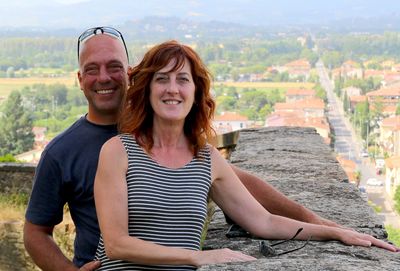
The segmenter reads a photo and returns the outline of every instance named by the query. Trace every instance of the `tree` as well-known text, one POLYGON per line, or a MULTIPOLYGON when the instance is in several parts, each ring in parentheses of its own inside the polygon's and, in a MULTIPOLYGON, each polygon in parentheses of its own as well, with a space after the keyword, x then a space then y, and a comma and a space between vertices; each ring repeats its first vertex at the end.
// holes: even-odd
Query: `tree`
POLYGON ((68 91, 67 87, 63 84, 55 84, 47 86, 49 94, 52 96, 53 102, 57 104, 58 105, 63 105, 67 103, 67 95, 68 91))
POLYGON ((364 139, 366 139, 369 132, 370 115, 369 112, 369 105, 368 101, 367 101, 356 104, 355 113, 357 116, 356 121, 356 125, 359 125, 361 128, 361 137, 364 139))
POLYGON ((396 115, 400 115, 400 102, 399 102, 396 107, 396 112, 395 113, 396 115))
MULTIPOLYGON (((369 127, 370 123, 369 104, 367 100, 366 102, 360 103, 356 106, 360 106, 360 110, 359 110, 358 114, 360 117, 359 122, 360 120, 361 132, 361 136, 363 139, 368 141, 367 138, 368 138, 370 130, 369 127)), ((366 147, 368 148, 368 142, 366 147)))
POLYGON ((216 98, 218 112, 231 111, 235 111, 237 103, 237 99, 231 96, 220 96, 216 98))
POLYGON ((399 213, 400 215, 400 187, 399 185, 396 189, 394 197, 395 204, 395 208, 398 214, 399 213))
POLYGON ((344 57, 342 52, 338 51, 333 51, 327 50, 329 51, 324 51, 322 58, 323 61, 329 68, 338 67, 343 63, 343 59, 344 57))
POLYGON ((273 109, 271 105, 269 104, 265 104, 264 107, 261 108, 259 112, 259 117, 261 120, 265 120, 266 116, 272 113, 273 109))
POLYGON ((69 91, 67 93, 67 101, 73 106, 78 106, 87 105, 87 101, 83 93, 79 88, 80 87, 74 87, 69 91))
POLYGON ((373 120, 378 120, 383 119, 383 113, 384 105, 382 99, 379 98, 374 101, 373 101, 372 105, 372 109, 370 112, 370 119, 373 120))
POLYGON ((7 154, 15 155, 32 149, 34 141, 34 135, 32 131, 32 120, 29 114, 24 110, 21 94, 14 90, 9 96, 4 105, 0 118, 0 156, 3 156, 7 154))
POLYGON ((349 99, 347 93, 348 92, 344 92, 343 103, 343 109, 345 113, 348 113, 349 107, 350 109, 349 103, 349 99))
POLYGON ((335 79, 334 90, 335 94, 339 97, 341 96, 341 89, 343 88, 344 82, 344 80, 340 75, 339 78, 335 79))
POLYGON ((327 101, 327 95, 325 90, 321 85, 320 83, 316 83, 314 87, 313 88, 316 92, 316 97, 317 97, 325 101, 326 103, 327 101))

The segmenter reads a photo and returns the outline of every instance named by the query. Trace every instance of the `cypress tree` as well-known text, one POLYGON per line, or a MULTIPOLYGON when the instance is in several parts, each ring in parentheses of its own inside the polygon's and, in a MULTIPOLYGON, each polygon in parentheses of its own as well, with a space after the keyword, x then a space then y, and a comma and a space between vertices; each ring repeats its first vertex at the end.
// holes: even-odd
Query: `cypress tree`
POLYGON ((33 123, 30 116, 23 106, 23 101, 20 93, 14 90, 9 96, 2 108, 2 112, 0 114, 0 157, 9 154, 16 155, 32 149, 34 141, 34 135, 32 131, 33 123))

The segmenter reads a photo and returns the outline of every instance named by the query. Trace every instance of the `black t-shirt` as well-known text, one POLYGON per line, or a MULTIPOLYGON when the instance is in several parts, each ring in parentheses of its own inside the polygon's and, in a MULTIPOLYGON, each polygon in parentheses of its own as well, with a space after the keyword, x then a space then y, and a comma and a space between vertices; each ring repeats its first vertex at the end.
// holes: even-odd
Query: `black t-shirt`
POLYGON ((95 208, 93 190, 93 184, 97 168, 99 152, 103 144, 109 139, 117 134, 116 125, 98 125, 91 123, 82 117, 66 130, 51 141, 45 149, 36 170, 32 192, 26 214, 26 219, 36 225, 51 226, 59 224, 63 219, 63 206, 68 203, 71 215, 76 227, 76 237, 74 245, 75 253, 73 263, 80 266, 89 261, 93 260, 98 243, 100 234, 95 208))

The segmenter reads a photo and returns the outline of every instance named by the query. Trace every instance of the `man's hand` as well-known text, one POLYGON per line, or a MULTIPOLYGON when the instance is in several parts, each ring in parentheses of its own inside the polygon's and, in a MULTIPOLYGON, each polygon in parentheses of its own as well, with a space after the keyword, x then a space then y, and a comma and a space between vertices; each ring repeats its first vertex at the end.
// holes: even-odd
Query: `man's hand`
POLYGON ((80 268, 79 270, 82 271, 93 271, 100 267, 101 263, 100 261, 93 261, 88 263, 87 263, 80 268))

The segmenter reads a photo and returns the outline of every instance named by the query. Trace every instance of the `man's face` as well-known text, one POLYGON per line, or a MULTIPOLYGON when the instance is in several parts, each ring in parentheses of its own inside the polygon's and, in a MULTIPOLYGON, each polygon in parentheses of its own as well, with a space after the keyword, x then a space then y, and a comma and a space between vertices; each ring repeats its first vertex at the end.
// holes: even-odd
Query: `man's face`
POLYGON ((80 68, 78 74, 79 83, 88 101, 89 105, 88 120, 98 124, 112 124, 116 122, 117 117, 124 93, 126 91, 128 78, 127 73, 128 62, 125 50, 123 44, 117 39, 103 34, 92 37, 84 43, 81 51, 79 64, 80 68))

